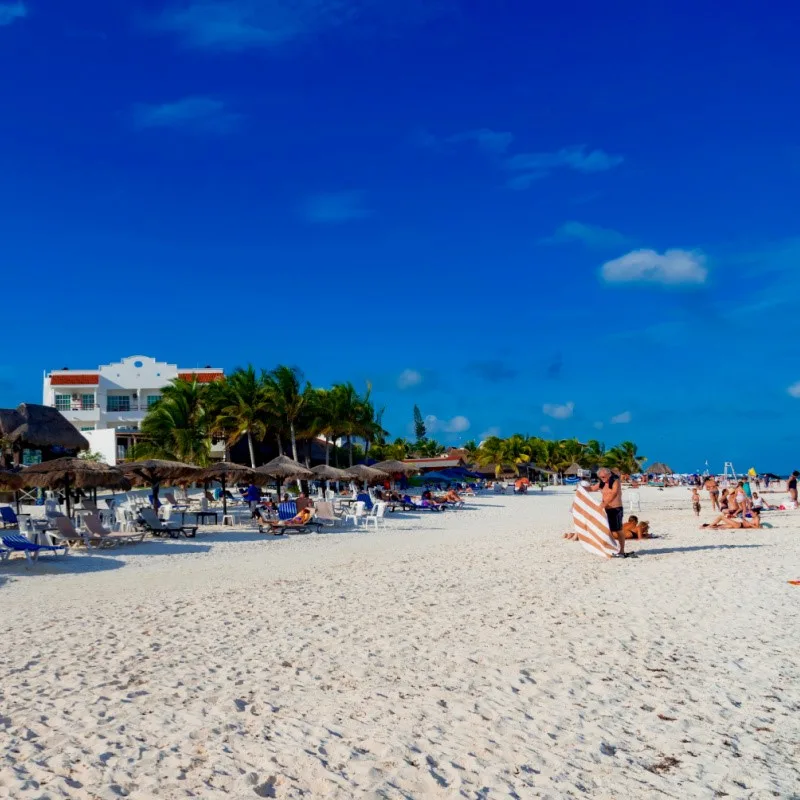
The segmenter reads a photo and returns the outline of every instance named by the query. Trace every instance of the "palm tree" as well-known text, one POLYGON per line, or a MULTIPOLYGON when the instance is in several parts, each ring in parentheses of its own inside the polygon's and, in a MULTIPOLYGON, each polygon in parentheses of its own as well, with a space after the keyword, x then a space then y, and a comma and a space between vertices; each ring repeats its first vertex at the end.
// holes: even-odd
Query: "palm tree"
POLYGON ((488 467, 493 466, 495 469, 495 474, 498 476, 502 473, 504 452, 504 440, 496 436, 491 436, 484 440, 481 444, 477 454, 478 462, 481 466, 488 467))
POLYGON ((501 461, 502 464, 509 464, 512 468, 516 475, 519 475, 519 465, 531 462, 531 453, 529 445, 526 439, 522 436, 518 434, 514 435, 502 441, 502 445, 500 449, 501 461))
POLYGON ((207 396, 207 385, 199 384, 195 378, 190 381, 178 378, 174 380, 163 389, 161 398, 149 409, 141 425, 144 438, 133 447, 130 455, 132 459, 159 458, 205 466, 209 463, 211 445, 206 404, 207 396))
POLYGON ((297 425, 312 399, 310 383, 303 384, 304 376, 299 368, 280 365, 265 375, 265 389, 274 413, 289 432, 293 459, 298 461, 297 442, 297 425))
POLYGON ((343 384, 335 384, 330 391, 333 395, 335 427, 335 438, 345 437, 349 456, 349 466, 353 467, 353 436, 363 435, 363 409, 361 405, 362 401, 351 381, 343 384))
POLYGON ((463 446, 463 448, 466 452, 469 458, 473 462, 477 460, 477 456, 479 451, 479 447, 478 443, 474 440, 468 440, 463 446))
POLYGON ((247 439, 251 467, 256 468, 254 440, 263 441, 267 433, 269 421, 274 412, 270 397, 266 392, 263 380, 258 376, 251 364, 246 368, 237 367, 221 387, 212 391, 216 412, 211 428, 216 432, 224 432, 228 445, 236 444, 244 435, 247 439))
POLYGON ((605 455, 605 465, 617 471, 621 474, 631 474, 640 472, 644 464, 647 460, 644 456, 639 455, 637 446, 632 441, 625 441, 610 449, 605 455))

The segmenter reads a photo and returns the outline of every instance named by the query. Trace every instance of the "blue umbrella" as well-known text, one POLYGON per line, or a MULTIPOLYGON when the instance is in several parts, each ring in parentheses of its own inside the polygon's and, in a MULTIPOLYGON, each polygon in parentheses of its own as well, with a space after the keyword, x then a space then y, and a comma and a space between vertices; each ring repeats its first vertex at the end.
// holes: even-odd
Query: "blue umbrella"
POLYGON ((445 474, 442 472, 431 472, 421 475, 420 477, 422 480, 432 482, 452 482, 455 480, 452 476, 445 474))

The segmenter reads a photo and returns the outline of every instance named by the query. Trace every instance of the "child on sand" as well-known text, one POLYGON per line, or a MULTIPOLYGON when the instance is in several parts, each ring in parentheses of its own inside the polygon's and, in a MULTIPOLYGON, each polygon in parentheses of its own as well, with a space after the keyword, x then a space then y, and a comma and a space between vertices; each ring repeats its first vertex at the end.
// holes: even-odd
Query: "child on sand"
POLYGON ((691 497, 693 510, 696 517, 699 517, 701 509, 700 496, 697 488, 692 489, 692 495, 691 497))

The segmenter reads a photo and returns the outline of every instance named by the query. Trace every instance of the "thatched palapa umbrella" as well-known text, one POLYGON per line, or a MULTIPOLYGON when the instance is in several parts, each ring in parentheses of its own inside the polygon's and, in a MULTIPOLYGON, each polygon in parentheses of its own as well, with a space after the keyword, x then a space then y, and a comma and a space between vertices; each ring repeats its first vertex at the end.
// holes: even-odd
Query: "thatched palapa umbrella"
POLYGON ((282 481, 284 480, 313 478, 314 473, 310 470, 298 462, 286 456, 278 456, 255 470, 256 475, 268 476, 276 479, 278 496, 279 500, 282 481))
POLYGON ((389 474, 403 473, 401 474, 411 474, 420 471, 418 467, 411 463, 397 460, 387 460, 370 465, 373 468, 389 474))
POLYGON ((352 478, 345 470, 327 465, 319 465, 311 469, 311 471, 317 480, 332 481, 348 481, 352 478))
POLYGON ((577 462, 573 462, 571 465, 564 470, 564 475, 574 476, 578 476, 583 469, 577 462))
POLYGON ((351 477, 369 483, 375 483, 388 477, 388 473, 376 468, 367 466, 362 464, 359 464, 344 470, 351 477))
POLYGON ((34 487, 53 489, 65 489, 67 517, 71 515, 70 488, 84 489, 101 487, 114 488, 126 487, 130 485, 121 470, 103 463, 68 457, 43 462, 26 468, 20 474, 24 485, 34 487))
POLYGON ((41 449, 60 448, 69 451, 89 450, 89 444, 85 437, 54 407, 22 403, 15 409, 0 409, 0 436, 8 442, 12 450, 15 464, 19 466, 20 456, 23 449, 41 449))
POLYGON ((643 470, 649 474, 662 475, 672 474, 672 469, 667 465, 661 462, 656 462, 645 470, 643 470))
POLYGON ((20 507, 18 490, 22 487, 23 484, 20 473, 6 470, 0 470, 0 489, 13 490, 17 513, 20 513, 20 507))
POLYGON ((255 477, 255 471, 248 467, 236 463, 223 461, 215 464, 199 472, 196 476, 197 480, 208 481, 217 481, 221 484, 221 488, 223 501, 223 516, 227 514, 226 482, 228 479, 253 481, 255 477))
POLYGON ((198 467, 186 463, 156 459, 149 459, 140 461, 128 462, 120 466, 124 474, 132 479, 150 486, 152 492, 154 509, 158 510, 159 504, 158 493, 162 482, 194 478, 199 471, 198 467))

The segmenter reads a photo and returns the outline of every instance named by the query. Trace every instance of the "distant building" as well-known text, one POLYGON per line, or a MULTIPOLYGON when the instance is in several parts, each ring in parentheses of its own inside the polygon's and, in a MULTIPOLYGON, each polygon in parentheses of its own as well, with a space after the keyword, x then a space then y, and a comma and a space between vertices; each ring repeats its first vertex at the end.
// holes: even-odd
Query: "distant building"
POLYGON ((200 382, 210 382, 222 379, 225 373, 219 368, 182 368, 144 356, 130 356, 118 362, 92 369, 75 370, 66 368, 45 374, 43 389, 43 404, 55 408, 81 432, 89 442, 92 451, 101 453, 107 462, 113 465, 125 459, 128 449, 136 440, 139 435, 141 423, 150 407, 160 399, 162 389, 176 378, 191 380, 195 377, 200 382))

